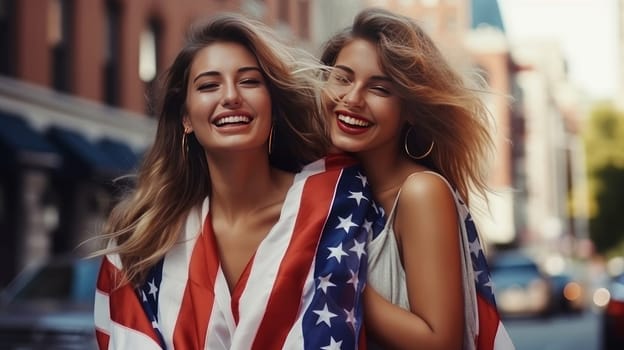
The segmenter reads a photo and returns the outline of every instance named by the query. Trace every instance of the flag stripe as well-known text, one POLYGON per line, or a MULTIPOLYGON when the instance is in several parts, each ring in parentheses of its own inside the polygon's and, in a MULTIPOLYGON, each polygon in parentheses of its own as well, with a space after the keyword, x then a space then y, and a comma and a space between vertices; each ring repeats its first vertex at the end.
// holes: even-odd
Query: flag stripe
POLYGON ((318 240, 325 222, 326 217, 332 202, 334 189, 326 185, 328 181, 335 183, 339 176, 339 171, 323 177, 312 177, 305 184, 300 205, 299 211, 309 215, 298 215, 294 230, 297 234, 288 248, 286 254, 280 267, 273 291, 270 297, 252 349, 277 349, 282 348, 289 331, 272 320, 277 317, 288 320, 293 324, 297 316, 302 298, 301 294, 316 250, 318 240))
POLYGON ((174 349, 203 349, 210 316, 214 301, 214 286, 219 265, 218 256, 210 219, 210 215, 206 215, 203 225, 202 233, 193 249, 189 266, 189 279, 185 289, 173 337, 174 349))

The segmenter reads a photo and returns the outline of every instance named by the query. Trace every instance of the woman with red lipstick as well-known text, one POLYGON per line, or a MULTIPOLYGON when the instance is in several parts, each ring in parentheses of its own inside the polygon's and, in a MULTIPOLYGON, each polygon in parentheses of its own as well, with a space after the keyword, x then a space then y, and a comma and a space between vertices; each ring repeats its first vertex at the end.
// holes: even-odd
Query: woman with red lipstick
POLYGON ((366 271, 365 249, 368 233, 381 228, 366 180, 350 158, 338 156, 322 158, 328 147, 315 91, 318 64, 311 58, 277 40, 271 30, 258 22, 236 15, 221 15, 192 31, 187 43, 166 73, 155 141, 138 173, 136 188, 113 210, 104 234, 109 246, 96 254, 106 255, 98 278, 95 311, 98 342, 101 349, 314 349, 327 348, 358 349, 366 345, 359 341, 363 322, 361 297, 366 271))
POLYGON ((476 90, 467 86, 459 75, 452 70, 427 34, 410 19, 381 9, 366 9, 356 17, 352 26, 332 37, 325 46, 321 62, 333 67, 327 77, 326 96, 327 117, 333 146, 352 154, 361 162, 376 199, 387 214, 387 225, 379 235, 371 234, 368 250, 369 268, 368 285, 364 292, 365 316, 371 349, 513 349, 512 345, 498 317, 486 262, 467 205, 472 190, 484 195, 487 189, 484 162, 492 145, 489 127, 490 117, 476 90))

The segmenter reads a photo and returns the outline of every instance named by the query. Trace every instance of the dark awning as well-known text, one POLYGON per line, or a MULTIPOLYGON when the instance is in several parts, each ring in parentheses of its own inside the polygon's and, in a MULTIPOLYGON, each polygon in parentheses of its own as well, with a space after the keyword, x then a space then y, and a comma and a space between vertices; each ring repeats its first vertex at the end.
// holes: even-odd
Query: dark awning
POLYGON ((62 158, 57 148, 52 144, 40 133, 32 128, 28 122, 17 114, 4 111, 0 111, 0 154, 2 154, 0 163, 4 167, 10 167, 17 164, 49 168, 58 168, 61 164, 62 158))
POLYGON ((47 133, 49 139, 63 152, 64 156, 63 169, 65 173, 72 175, 84 175, 88 176, 95 175, 110 178, 123 174, 126 169, 101 147, 97 144, 90 141, 78 132, 58 127, 51 127, 47 133))
POLYGON ((116 141, 109 138, 104 138, 98 142, 98 146, 115 162, 117 169, 125 173, 134 172, 138 166, 139 158, 137 154, 125 143, 116 141))

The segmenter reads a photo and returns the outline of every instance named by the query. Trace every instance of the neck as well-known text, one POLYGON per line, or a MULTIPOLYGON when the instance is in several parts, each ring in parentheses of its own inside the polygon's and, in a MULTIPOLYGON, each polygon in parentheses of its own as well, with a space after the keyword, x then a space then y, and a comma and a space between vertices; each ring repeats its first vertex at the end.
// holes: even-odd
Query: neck
POLYGON ((288 178, 288 174, 271 167, 265 154, 241 155, 229 155, 218 157, 208 157, 208 164, 211 181, 211 210, 216 210, 222 215, 229 218, 236 218, 273 204, 283 198, 288 187, 284 185, 288 178))

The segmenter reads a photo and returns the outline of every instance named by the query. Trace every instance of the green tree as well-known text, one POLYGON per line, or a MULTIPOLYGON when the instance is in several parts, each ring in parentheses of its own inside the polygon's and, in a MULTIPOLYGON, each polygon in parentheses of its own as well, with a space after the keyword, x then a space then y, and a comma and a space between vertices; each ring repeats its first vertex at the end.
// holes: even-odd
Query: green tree
POLYGON ((587 171, 589 179, 590 213, 589 229, 591 238, 599 253, 607 253, 624 243, 624 113, 616 110, 611 104, 604 103, 596 106, 592 112, 584 133, 584 138, 587 156, 587 171))

